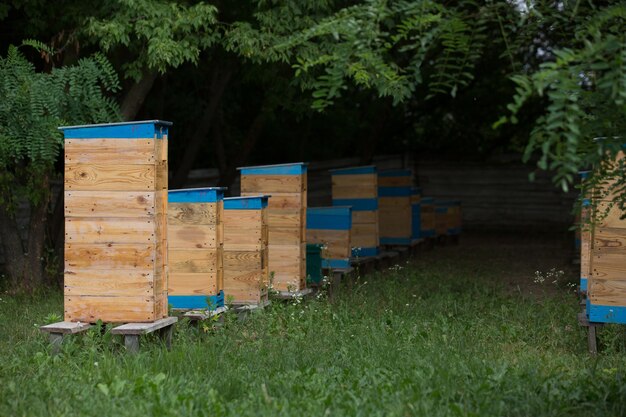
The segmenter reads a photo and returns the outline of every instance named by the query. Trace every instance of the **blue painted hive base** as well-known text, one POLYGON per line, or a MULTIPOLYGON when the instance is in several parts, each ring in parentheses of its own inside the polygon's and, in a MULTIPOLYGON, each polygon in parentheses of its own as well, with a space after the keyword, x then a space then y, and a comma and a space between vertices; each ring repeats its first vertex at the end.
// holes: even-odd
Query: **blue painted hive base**
POLYGON ((205 309, 214 310, 220 307, 224 307, 224 292, 221 290, 219 294, 210 296, 202 295, 172 295, 168 296, 168 302, 172 307, 174 309, 188 310, 195 309, 205 309))

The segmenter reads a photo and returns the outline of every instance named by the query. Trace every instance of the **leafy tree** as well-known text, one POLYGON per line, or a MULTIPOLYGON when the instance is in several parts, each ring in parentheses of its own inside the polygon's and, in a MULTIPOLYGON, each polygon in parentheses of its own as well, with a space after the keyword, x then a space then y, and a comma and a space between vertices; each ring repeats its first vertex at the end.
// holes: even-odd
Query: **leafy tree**
MULTIPOLYGON (((62 149, 63 136, 57 129, 61 125, 116 121, 120 119, 119 109, 115 101, 105 94, 118 91, 119 87, 117 76, 109 62, 101 55, 82 59, 74 66, 53 69, 50 73, 37 72, 34 65, 27 60, 17 47, 10 46, 6 57, 0 57, 0 105, 0 239, 3 246, 7 271, 12 285, 32 289, 41 284, 44 274, 46 216, 50 200, 50 180, 57 178, 55 163, 62 149), (26 203, 30 217, 27 239, 23 240, 17 222, 17 218, 26 203)), ((44 45, 34 43, 43 50, 49 52, 44 45)))

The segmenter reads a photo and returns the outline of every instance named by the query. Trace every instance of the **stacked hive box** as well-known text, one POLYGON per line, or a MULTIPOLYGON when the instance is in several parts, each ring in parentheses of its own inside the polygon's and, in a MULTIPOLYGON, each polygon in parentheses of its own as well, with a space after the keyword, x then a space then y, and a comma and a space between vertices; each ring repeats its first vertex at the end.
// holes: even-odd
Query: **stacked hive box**
POLYGON ((223 236, 221 220, 223 208, 223 188, 169 190, 168 195, 168 253, 169 267, 168 302, 176 309, 214 309, 224 305, 223 282, 223 236))
POLYGON ((167 316, 167 233, 166 229, 167 203, 167 139, 169 122, 157 121, 145 121, 96 125, 62 127, 65 137, 65 239, 64 308, 66 321, 94 322, 100 320, 107 322, 150 322, 167 316))
POLYGON ((378 254, 379 238, 378 211, 378 179, 376 167, 372 166, 357 167, 331 170, 332 182, 332 196, 333 206, 352 206, 352 223, 351 236, 352 256, 362 257, 367 256, 374 256, 378 254))
POLYGON ((307 239, 309 243, 323 244, 325 247, 322 252, 322 267, 327 269, 330 268, 348 268, 350 265, 351 245, 352 212, 351 207, 341 207, 319 207, 307 209, 307 239))
MULTIPOLYGON (((440 210, 443 215, 445 215, 445 225, 441 225, 442 229, 445 228, 445 233, 449 236, 456 236, 460 235, 462 227, 461 212, 461 201, 457 200, 452 200, 448 201, 436 201, 437 210, 440 210)), ((442 222, 444 222, 444 218, 440 218, 442 222)))
MULTIPOLYGON (((587 293, 587 313, 590 322, 617 323, 626 324, 626 219, 621 219, 622 212, 615 200, 615 196, 607 192, 602 184, 594 192, 592 206, 595 211, 594 216, 596 223, 591 235, 591 262, 587 293)), ((618 162, 624 156, 621 152, 617 157, 618 162)))
POLYGON ((411 170, 389 170, 380 172, 378 175, 379 219, 380 243, 386 245, 410 245, 412 240, 412 217, 411 192, 413 177, 411 170))
POLYGON ((430 197, 422 197, 420 202, 421 214, 421 238, 432 238, 436 236, 435 225, 435 210, 434 199, 430 197))
POLYGON ((224 232, 224 288, 227 299, 232 298, 233 304, 240 305, 246 304, 253 305, 261 305, 267 302, 269 281, 268 264, 268 196, 252 196, 228 198, 224 200, 223 224, 224 232))
MULTIPOLYGON (((590 275, 591 251, 592 244, 591 239, 591 229, 589 223, 591 212, 591 206, 590 201, 586 196, 582 196, 581 209, 576 230, 578 237, 578 248, 580 251, 580 266, 581 270, 580 279, 580 290, 581 294, 586 295, 588 283, 588 279, 590 275)), ((590 171, 580 172, 582 182, 584 182, 590 171)))
POLYGON ((241 172, 241 196, 264 194, 272 195, 268 202, 269 258, 269 270, 273 277, 273 287, 280 291, 298 291, 304 289, 306 285, 306 218, 307 196, 307 167, 305 163, 285 164, 239 168, 241 172))
POLYGON ((411 200, 412 216, 411 227, 412 231, 411 236, 413 241, 421 238, 421 188, 413 187, 411 191, 411 200))

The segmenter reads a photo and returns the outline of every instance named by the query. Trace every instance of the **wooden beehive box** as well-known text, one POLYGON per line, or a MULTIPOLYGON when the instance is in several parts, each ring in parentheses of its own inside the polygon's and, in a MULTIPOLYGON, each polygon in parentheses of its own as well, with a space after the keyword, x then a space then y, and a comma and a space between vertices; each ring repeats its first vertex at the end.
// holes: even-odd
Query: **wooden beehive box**
POLYGON ((413 241, 421 238, 421 189, 417 187, 412 187, 411 192, 411 211, 412 215, 411 228, 412 231, 411 236, 413 241))
POLYGON ((215 309, 224 305, 223 282, 223 235, 221 217, 222 217, 224 188, 200 188, 192 189, 169 190, 168 195, 168 253, 169 267, 168 302, 175 309, 215 309))
POLYGON ((436 236, 435 223, 435 208, 434 199, 431 197, 421 197, 420 205, 421 213, 421 238, 432 238, 436 236))
POLYGON ((65 176, 64 180, 65 230, 64 306, 66 321, 94 322, 100 320, 107 322, 151 322, 167 316, 167 232, 166 228, 167 198, 167 143, 169 123, 160 120, 96 125, 61 127, 65 137, 65 176))
MULTIPOLYGON (((579 242, 578 244, 578 248, 580 252, 580 293, 586 295, 588 287, 588 281, 590 274, 592 239, 592 234, 589 222, 591 215, 591 202, 587 196, 581 196, 581 210, 578 218, 576 231, 579 242)), ((589 171, 580 172, 582 182, 589 176, 589 171)))
MULTIPOLYGON (((449 200, 447 201, 437 201, 436 204, 438 210, 440 209, 445 215, 445 227, 445 234, 452 236, 456 236, 461 235, 462 225, 461 200, 449 200), (444 213, 443 208, 446 208, 444 213)), ((444 222, 443 217, 440 221, 444 222)))
POLYGON ((269 276, 268 261, 268 196, 251 196, 227 198, 224 201, 224 210, 222 220, 224 231, 224 290, 226 298, 236 305, 263 305, 268 299, 269 276))
POLYGON ((324 248, 322 252, 322 267, 326 269, 335 268, 346 268, 350 267, 351 247, 352 211, 351 207, 338 207, 316 207, 307 209, 307 239, 308 243, 324 244, 324 248))
POLYGON ((446 205, 442 205, 438 202, 435 202, 435 233, 437 237, 443 236, 447 235, 448 223, 449 223, 448 206, 446 205))
MULTIPOLYGON (((587 292, 589 321, 593 322, 616 323, 626 324, 626 219, 619 218, 624 214, 614 200, 614 196, 602 190, 594 191, 594 197, 592 201, 595 223, 590 235, 591 249, 590 271, 587 292)), ((623 158, 624 154, 620 153, 618 159, 623 158)))
POLYGON ((300 291, 306 287, 306 218, 307 196, 307 163, 292 163, 285 164, 238 168, 241 172, 241 196, 249 196, 263 194, 271 195, 268 204, 268 221, 269 239, 268 243, 269 257, 269 270, 273 277, 273 288, 279 291, 300 291))
POLYGON ((412 240, 412 218, 411 191, 413 180, 412 170, 403 169, 382 171, 378 173, 378 194, 380 243, 383 245, 410 245, 412 240))
POLYGON ((332 182, 332 200, 333 206, 352 206, 352 223, 351 236, 352 256, 358 257, 373 256, 378 255, 379 245, 378 200, 378 177, 375 165, 330 170, 332 182))

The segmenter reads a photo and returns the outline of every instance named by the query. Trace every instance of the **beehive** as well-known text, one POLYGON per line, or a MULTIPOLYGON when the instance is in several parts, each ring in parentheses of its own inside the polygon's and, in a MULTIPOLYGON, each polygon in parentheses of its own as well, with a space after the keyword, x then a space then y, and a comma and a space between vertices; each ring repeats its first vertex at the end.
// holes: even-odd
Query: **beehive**
POLYGON ((268 242, 269 254, 269 270, 273 277, 273 288, 279 291, 298 291, 306 288, 306 218, 307 196, 307 164, 303 163, 286 164, 238 168, 241 172, 241 196, 264 194, 272 195, 268 203, 268 222, 269 238, 268 242))
POLYGON ((364 166, 330 170, 332 181, 332 200, 333 206, 352 206, 352 221, 351 236, 352 256, 362 257, 369 256, 378 255, 379 239, 378 206, 378 178, 375 166, 364 166))
POLYGON ((169 265, 168 302, 174 309, 215 309, 224 305, 223 282, 223 243, 222 218, 224 188, 200 188, 193 189, 169 190, 168 195, 168 255, 169 265))
POLYGON ((457 236, 461 234, 462 226, 461 200, 450 200, 446 201, 436 201, 437 210, 440 210, 445 216, 440 220, 446 225, 441 225, 442 229, 445 229, 445 234, 449 236, 457 236))
POLYGON ((307 209, 307 239, 308 243, 312 243, 323 244, 325 248, 322 251, 322 267, 326 269, 333 268, 348 268, 350 265, 351 249, 352 207, 338 207, 316 207, 307 209))
POLYGON ((167 202, 167 144, 169 121, 143 121, 124 123, 61 127, 65 137, 65 175, 64 179, 65 231, 64 302, 65 321, 150 322, 167 316, 167 232, 166 228, 167 202))
POLYGON ((438 202, 435 202, 435 233, 437 237, 443 236, 447 235, 448 224, 449 218, 448 211, 449 207, 446 205, 442 205, 438 202))
POLYGON ((251 196, 249 197, 236 197, 224 199, 224 210, 222 220, 224 235, 224 292, 227 299, 232 299, 232 303, 238 305, 260 305, 266 302, 268 298, 269 275, 268 268, 268 196, 251 196))
POLYGON ((384 245, 410 245, 412 240, 412 218, 411 191, 413 180, 413 176, 411 170, 389 170, 378 172, 379 219, 380 243, 384 245))
MULTIPOLYGON (((576 231, 578 239, 578 248, 580 252, 580 289, 581 293, 586 295, 589 275, 590 277, 591 249, 592 244, 591 237, 591 230, 589 223, 591 212, 591 203, 587 196, 581 196, 581 209, 577 223, 576 231)), ((581 177, 581 181, 585 181, 589 175, 589 171, 580 172, 581 177)))
POLYGON ((421 238, 432 238, 436 236, 435 225, 435 210, 434 199, 430 197, 421 197, 420 205, 421 211, 421 238))
POLYGON ((416 187, 412 187, 411 192, 411 207, 412 217, 411 228, 412 232, 411 234, 412 240, 420 239, 421 237, 421 189, 416 187))
MULTIPOLYGON (((626 219, 620 218, 623 214, 618 204, 614 202, 614 196, 608 193, 600 186, 594 193, 592 205, 596 222, 591 232, 591 255, 590 272, 588 281, 587 296, 588 301, 587 311, 590 322, 618 323, 626 324, 626 219)), ((618 154, 618 160, 624 157, 623 153, 618 154)))

